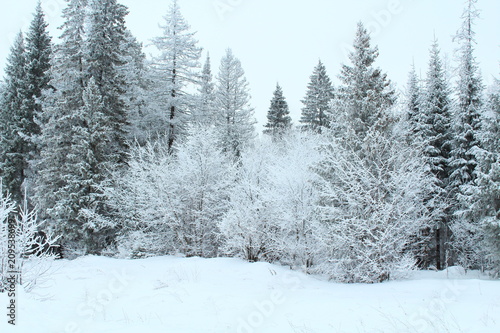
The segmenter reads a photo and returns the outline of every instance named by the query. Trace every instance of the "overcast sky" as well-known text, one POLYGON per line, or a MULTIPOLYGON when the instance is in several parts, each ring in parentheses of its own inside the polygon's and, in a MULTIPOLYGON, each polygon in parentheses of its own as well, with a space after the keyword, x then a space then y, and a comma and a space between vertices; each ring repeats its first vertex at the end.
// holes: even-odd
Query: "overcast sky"
MULTIPOLYGON (((313 68, 320 58, 324 63, 334 83, 338 84, 337 77, 341 64, 347 62, 346 54, 353 40, 357 22, 362 20, 372 33, 372 43, 379 46, 380 56, 377 63, 400 88, 404 88, 410 66, 414 62, 418 72, 425 75, 427 69, 428 51, 434 36, 438 39, 443 52, 454 67, 454 50, 458 46, 452 42, 452 37, 459 27, 464 4, 463 0, 233 0, 179 0, 182 12, 198 38, 200 46, 211 54, 214 76, 217 71, 220 59, 228 47, 232 48, 234 53, 241 61, 251 88, 252 101, 260 127, 265 122, 265 118, 276 83, 279 82, 289 103, 293 119, 296 124, 300 116, 301 100, 304 96, 313 68)), ((490 84, 500 74, 500 0, 479 0, 478 7, 483 11, 475 29, 478 43, 476 53, 486 84, 490 84)), ((0 0, 0 70, 2 77, 6 58, 15 36, 19 30, 27 31, 37 0, 0 0)), ((162 33, 158 27, 170 4, 170 0, 121 0, 130 10, 126 25, 144 45, 150 44, 150 39, 162 33)), ((42 0, 42 6, 46 13, 52 36, 60 36, 57 28, 62 22, 60 14, 66 3, 62 0, 42 0)), ((147 53, 154 51, 146 49, 147 53)))

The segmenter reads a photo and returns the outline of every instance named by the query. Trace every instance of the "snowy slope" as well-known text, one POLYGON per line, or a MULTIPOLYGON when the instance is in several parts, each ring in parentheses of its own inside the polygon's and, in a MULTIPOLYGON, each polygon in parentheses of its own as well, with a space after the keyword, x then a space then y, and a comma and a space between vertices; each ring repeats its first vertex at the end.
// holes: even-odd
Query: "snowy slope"
MULTIPOLYGON (((99 257, 85 257, 72 261, 62 260, 55 263, 53 276, 30 294, 22 292, 18 299, 18 325, 13 329, 3 318, 0 324, 0 332, 60 333, 69 332, 95 333, 104 332, 136 333, 199 332, 376 332, 500 332, 500 281, 489 280, 474 272, 464 275, 457 268, 447 272, 416 272, 411 279, 372 285, 345 285, 329 282, 278 266, 265 263, 248 263, 235 259, 211 259, 164 257, 139 260, 122 260, 99 257)), ((6 305, 8 300, 5 294, 0 294, 0 304, 6 305)))

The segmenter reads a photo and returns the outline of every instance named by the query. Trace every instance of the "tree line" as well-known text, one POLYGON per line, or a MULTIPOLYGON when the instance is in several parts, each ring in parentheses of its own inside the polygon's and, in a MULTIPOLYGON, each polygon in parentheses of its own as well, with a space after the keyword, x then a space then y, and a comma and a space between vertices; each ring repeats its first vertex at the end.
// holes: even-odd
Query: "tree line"
POLYGON ((498 272, 500 259, 499 139, 500 89, 498 81, 487 90, 482 81, 474 53, 475 40, 474 23, 478 16, 475 0, 467 0, 461 25, 455 37, 459 47, 458 75, 456 85, 451 83, 436 39, 431 46, 426 77, 419 78, 414 67, 410 73, 405 96, 398 96, 393 83, 375 63, 379 53, 363 23, 358 24, 349 64, 342 65, 339 86, 334 86, 322 61, 315 67, 307 87, 299 124, 293 125, 282 87, 278 83, 271 101, 263 136, 257 137, 247 81, 240 60, 228 49, 214 78, 209 55, 201 66, 202 49, 174 0, 161 26, 163 35, 152 40, 159 52, 153 59, 146 59, 141 46, 124 24, 128 9, 114 0, 67 0, 59 44, 53 44, 39 3, 26 37, 20 34, 12 47, 0 96, 0 169, 3 197, 9 192, 11 202, 36 209, 44 229, 60 236, 66 255, 103 254, 137 257, 171 254, 208 257, 228 255, 258 261, 276 262, 312 273, 322 273, 342 282, 378 282, 397 277, 415 267, 443 269, 454 264, 498 272))

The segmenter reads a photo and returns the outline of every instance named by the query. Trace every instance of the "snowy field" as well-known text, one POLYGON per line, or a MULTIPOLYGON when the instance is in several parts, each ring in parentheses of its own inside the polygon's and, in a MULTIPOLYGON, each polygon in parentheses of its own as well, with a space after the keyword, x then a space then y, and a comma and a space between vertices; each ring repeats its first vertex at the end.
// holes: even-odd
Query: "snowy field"
MULTIPOLYGON (((164 257, 141 260, 121 260, 102 257, 84 257, 73 261, 62 260, 55 263, 53 276, 30 293, 20 292, 18 299, 18 325, 14 328, 2 320, 0 332, 25 332, 48 333, 79 332, 91 333, 132 332, 162 333, 173 332, 213 333, 230 332, 298 332, 302 333, 317 332, 500 332, 500 281, 489 280, 477 272, 470 272, 466 275, 455 267, 446 272, 417 272, 408 280, 369 285, 358 284, 346 285, 329 282, 278 266, 265 263, 249 263, 235 259, 211 259, 164 257)), ((0 294, 0 304, 8 304, 6 294, 0 294)))

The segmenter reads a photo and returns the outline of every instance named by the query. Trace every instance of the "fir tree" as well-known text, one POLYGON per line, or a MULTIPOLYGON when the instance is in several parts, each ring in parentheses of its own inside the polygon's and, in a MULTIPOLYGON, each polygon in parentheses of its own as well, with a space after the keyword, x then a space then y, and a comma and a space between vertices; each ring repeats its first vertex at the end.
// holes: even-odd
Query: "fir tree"
POLYGON ((331 115, 331 108, 330 103, 334 96, 334 89, 330 79, 326 72, 326 68, 320 60, 318 64, 314 69, 313 74, 311 75, 305 99, 301 101, 304 105, 300 121, 303 129, 313 131, 317 133, 321 133, 324 127, 329 127, 331 115))
POLYGON ((29 86, 26 73, 26 56, 23 36, 21 32, 17 37, 12 48, 7 62, 5 84, 3 91, 0 119, 0 170, 3 186, 2 190, 10 193, 14 202, 21 203, 23 196, 22 186, 26 177, 26 171, 28 167, 27 160, 27 156, 30 146, 29 137, 22 135, 29 127, 30 119, 26 117, 29 113, 28 96, 29 86))
MULTIPOLYGON (((39 2, 36 8, 33 20, 26 38, 26 72, 28 84, 28 93, 26 122, 25 130, 23 133, 28 139, 30 143, 29 152, 27 158, 30 160, 37 158, 39 151, 37 144, 37 139, 40 133, 40 127, 36 120, 38 118, 43 117, 42 112, 43 92, 50 88, 50 75, 52 56, 52 47, 51 38, 47 31, 48 24, 46 23, 40 2, 39 2)), ((34 177, 33 172, 35 170, 30 170, 31 175, 27 177, 34 177)))
POLYGON ((63 26, 62 43, 56 54, 56 59, 51 83, 57 90, 48 96, 41 124, 40 141, 42 145, 40 157, 35 164, 38 170, 36 193, 37 202, 42 210, 43 217, 50 221, 51 227, 61 232, 67 245, 87 252, 98 253, 113 240, 113 235, 103 224, 108 213, 102 191, 103 182, 109 178, 109 171, 119 169, 123 166, 126 153, 125 135, 126 115, 122 98, 125 91, 124 81, 119 72, 122 62, 125 33, 124 20, 127 10, 113 0, 100 1, 96 0, 89 1, 71 0, 64 12, 65 22, 63 26))
POLYGON ((90 5, 90 24, 86 44, 86 55, 87 77, 94 79, 100 91, 109 122, 108 126, 112 140, 109 144, 106 158, 108 161, 112 160, 116 163, 124 163, 127 150, 126 135, 127 118, 123 96, 126 91, 126 84, 123 77, 117 67, 124 64, 123 60, 124 56, 122 46, 126 39, 125 17, 128 13, 127 8, 113 0, 91 0, 90 5))
POLYGON ((201 49, 197 47, 197 42, 194 37, 195 33, 189 32, 190 28, 186 21, 181 14, 177 0, 173 0, 172 4, 165 18, 165 24, 161 27, 164 32, 163 36, 153 39, 153 43, 161 53, 159 57, 155 59, 155 67, 159 89, 156 96, 160 99, 159 108, 168 114, 166 118, 167 133, 169 137, 168 142, 169 149, 172 149, 175 139, 182 133, 183 129, 187 122, 189 95, 186 88, 188 84, 197 82, 197 75, 196 70, 199 66, 199 59, 201 55, 201 49))
POLYGON ((451 155, 451 163, 452 170, 450 186, 458 206, 454 211, 455 219, 453 228, 455 232, 454 243, 461 264, 468 267, 478 267, 482 249, 480 243, 481 236, 476 215, 471 209, 470 203, 473 195, 473 189, 476 185, 477 170, 479 162, 477 153, 481 151, 481 115, 483 106, 482 95, 484 89, 477 62, 474 55, 475 33, 473 29, 475 21, 480 15, 476 7, 477 0, 469 0, 462 16, 463 22, 455 38, 460 43, 459 54, 460 59, 457 89, 458 98, 457 103, 454 146, 451 155))
POLYGON ((415 66, 413 65, 408 78, 406 97, 407 119, 410 125, 410 127, 413 133, 419 133, 421 129, 423 118, 422 112, 423 94, 421 85, 415 71, 415 66))
POLYGON ((229 48, 222 59, 217 80, 216 96, 217 122, 219 130, 221 144, 224 151, 238 158, 241 154, 243 148, 249 144, 254 137, 254 128, 253 109, 250 105, 250 99, 248 83, 244 75, 244 71, 239 60, 235 57, 229 48))
MULTIPOLYGON (((425 141, 424 153, 428 164, 436 179, 439 191, 431 195, 438 196, 443 199, 447 199, 449 195, 450 168, 449 164, 450 152, 452 148, 452 136, 451 119, 452 104, 450 98, 450 90, 440 55, 440 50, 436 40, 432 45, 426 84, 424 110, 421 127, 421 133, 425 141)), ((449 212, 444 215, 437 216, 436 225, 433 231, 435 236, 435 254, 436 266, 439 270, 443 268, 445 257, 448 255, 450 235, 449 230, 449 225, 450 217, 445 215, 450 213, 449 212)), ((436 209, 434 206, 429 209, 436 209)))
POLYGON ((479 13, 475 7, 477 0, 468 0, 466 8, 462 17, 463 21, 462 26, 455 37, 461 44, 459 51, 460 56, 459 75, 459 79, 457 89, 458 94, 457 117, 458 125, 456 131, 455 146, 453 152, 453 186, 456 187, 470 183, 474 180, 474 170, 477 163, 474 152, 480 145, 478 134, 481 129, 480 116, 482 105, 482 98, 483 86, 477 62, 474 56, 475 32, 473 31, 474 21, 479 17, 479 13))
POLYGON ((352 65, 342 65, 341 73, 339 77, 343 84, 339 89, 337 103, 336 107, 349 121, 353 123, 355 132, 363 137, 370 127, 384 118, 384 114, 395 102, 395 92, 385 74, 378 68, 374 68, 374 63, 379 54, 378 47, 371 47, 371 39, 369 34, 362 23, 358 23, 356 35, 354 42, 354 51, 350 53, 349 58, 352 65))
POLYGON ((208 54, 201 74, 200 85, 198 91, 198 99, 197 104, 194 110, 193 117, 193 122, 196 123, 208 125, 214 124, 216 116, 215 113, 215 85, 213 81, 213 76, 211 70, 210 56, 208 54))
POLYGON ((267 116, 268 121, 265 127, 264 133, 274 135, 282 135, 283 133, 291 128, 291 118, 289 115, 289 111, 288 104, 285 99, 282 89, 279 84, 277 84, 271 104, 267 116))

